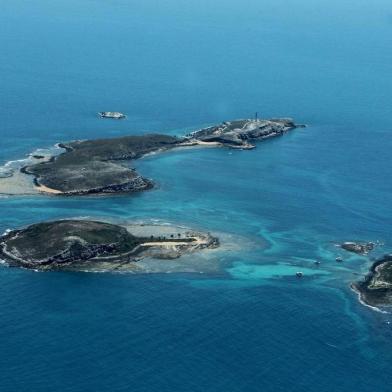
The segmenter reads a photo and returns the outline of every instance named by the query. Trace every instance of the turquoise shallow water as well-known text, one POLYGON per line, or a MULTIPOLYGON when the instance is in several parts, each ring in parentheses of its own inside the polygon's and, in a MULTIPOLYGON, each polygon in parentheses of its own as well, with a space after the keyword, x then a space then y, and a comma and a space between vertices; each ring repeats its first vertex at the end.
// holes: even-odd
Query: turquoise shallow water
MULTIPOLYGON (((363 2, 299 1, 195 1, 139 2, 121 0, 99 1, 1 1, 0 40, 4 55, 0 57, 0 163, 21 158, 38 147, 52 146, 57 141, 159 131, 177 134, 226 119, 251 116, 257 109, 262 116, 292 116, 310 126, 261 144, 252 151, 231 151, 223 149, 184 150, 147 157, 134 164, 139 172, 156 180, 158 188, 144 194, 104 198, 0 197, 0 231, 42 220, 80 216, 111 217, 119 219, 151 219, 186 224, 235 238, 236 247, 213 255, 213 268, 193 268, 197 273, 126 275, 71 273, 39 273, 6 268, 0 268, 0 391, 261 391, 388 391, 391 380, 392 340, 391 315, 378 313, 360 305, 348 285, 368 268, 370 259, 352 256, 341 265, 334 262, 338 252, 333 243, 346 240, 380 240, 386 243, 375 254, 392 250, 390 227, 392 182, 389 157, 392 146, 390 112, 392 7, 388 1, 363 2), (94 114, 100 110, 122 110, 130 116, 123 122, 100 121, 94 114), (293 276, 298 269, 306 273, 300 281, 293 276), (312 263, 321 260, 320 268, 312 263)), ((197 267, 200 258, 186 261, 197 267)))

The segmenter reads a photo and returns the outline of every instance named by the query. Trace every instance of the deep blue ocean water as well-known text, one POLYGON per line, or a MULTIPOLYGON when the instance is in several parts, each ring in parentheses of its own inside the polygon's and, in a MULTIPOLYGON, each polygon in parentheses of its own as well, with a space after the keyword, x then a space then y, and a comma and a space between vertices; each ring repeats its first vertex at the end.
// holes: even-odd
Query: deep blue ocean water
POLYGON ((41 273, 0 267, 0 392, 169 391, 337 391, 389 391, 392 378, 392 315, 361 306, 348 284, 368 269, 371 259, 352 256, 341 265, 335 264, 336 251, 332 243, 351 239, 384 241, 385 245, 378 253, 392 251, 391 97, 392 29, 392 5, 390 1, 232 0, 199 1, 63 0, 0 0, 0 137, 0 164, 23 157, 38 147, 48 147, 61 140, 117 136, 155 131, 176 134, 229 119, 251 117, 257 110, 262 117, 289 116, 310 126, 261 144, 251 152, 211 149, 174 152, 147 157, 134 164, 140 173, 159 182, 156 190, 132 196, 69 198, 34 196, 0 198, 0 231, 43 220, 80 216, 109 217, 140 220, 153 218, 231 235, 243 248, 219 253, 211 261, 213 268, 205 273, 136 274, 41 273), (99 121, 96 111, 119 110, 128 114, 127 121, 99 121), (292 275, 298 268, 307 272, 301 282, 292 275), (323 261, 318 270, 312 265, 315 259, 323 261))

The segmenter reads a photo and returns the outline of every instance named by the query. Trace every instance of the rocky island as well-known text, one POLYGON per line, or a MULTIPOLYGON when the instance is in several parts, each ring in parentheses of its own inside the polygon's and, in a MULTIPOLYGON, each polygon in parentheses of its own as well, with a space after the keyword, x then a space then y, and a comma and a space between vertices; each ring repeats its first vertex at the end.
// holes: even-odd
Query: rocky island
POLYGON ((219 125, 206 128, 190 133, 187 137, 190 141, 206 143, 217 143, 218 145, 225 146, 232 148, 250 149, 255 148, 254 142, 277 136, 283 135, 285 132, 298 127, 304 127, 304 125, 295 124, 293 120, 289 118, 278 118, 280 119, 260 120, 236 120, 223 123, 219 125))
POLYGON ((150 152, 162 149, 172 148, 179 143, 178 139, 170 136, 154 134, 155 135, 129 136, 120 138, 79 141, 58 144, 67 151, 46 162, 41 162, 22 168, 23 173, 34 175, 36 185, 44 192, 56 194, 64 194, 68 195, 77 194, 132 192, 148 189, 152 187, 152 182, 138 174, 135 170, 121 164, 120 161, 136 159, 150 152))
POLYGON ((104 112, 99 112, 98 114, 101 118, 112 119, 122 119, 126 118, 125 114, 124 114, 120 112, 114 112, 106 111, 104 112))
POLYGON ((362 255, 366 255, 373 250, 376 244, 373 242, 362 243, 358 242, 345 242, 340 245, 342 249, 346 250, 346 251, 362 255))
POLYGON ((0 258, 6 261, 8 265, 38 270, 52 270, 57 269, 114 271, 135 270, 137 262, 146 257, 158 259, 175 259, 185 254, 208 248, 215 248, 219 246, 219 240, 209 234, 182 229, 170 227, 169 232, 167 226, 151 225, 126 226, 100 221, 73 219, 38 223, 19 230, 13 230, 3 235, 0 239, 0 258))
MULTIPOLYGON (((65 152, 47 159, 36 160, 31 164, 26 165, 21 168, 21 172, 33 176, 36 189, 41 192, 59 195, 71 195, 102 194, 124 192, 134 192, 149 189, 154 185, 152 181, 139 175, 135 170, 129 167, 126 163, 139 158, 151 152, 163 151, 181 147, 209 146, 242 149, 255 148, 254 142, 282 135, 292 129, 299 127, 293 120, 284 118, 267 120, 237 120, 206 128, 193 132, 185 136, 178 137, 160 134, 149 134, 138 136, 129 136, 107 139, 76 141, 58 144, 65 152)), ((12 184, 12 179, 8 179, 7 184, 12 184)))
POLYGON ((392 254, 388 254, 375 262, 370 269, 370 271, 363 281, 357 282, 352 284, 352 288, 359 293, 360 300, 366 304, 374 307, 383 306, 392 306, 392 254))

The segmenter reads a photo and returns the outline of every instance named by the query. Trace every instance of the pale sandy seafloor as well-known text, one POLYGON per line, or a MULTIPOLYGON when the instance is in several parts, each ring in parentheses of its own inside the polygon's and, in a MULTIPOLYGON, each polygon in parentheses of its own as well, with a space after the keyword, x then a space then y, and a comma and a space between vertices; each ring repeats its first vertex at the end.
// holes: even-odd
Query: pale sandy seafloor
POLYGON ((0 195, 18 196, 39 194, 44 189, 40 190, 34 183, 34 177, 30 175, 23 173, 20 171, 24 166, 47 161, 65 151, 57 145, 53 146, 54 147, 38 149, 27 155, 27 158, 7 162, 2 166, 0 166, 0 195), (34 156, 43 156, 40 159, 34 158, 34 156))
POLYGON ((33 177, 25 174, 16 169, 11 176, 2 178, 0 176, 0 195, 30 195, 39 193, 38 189, 34 185, 33 177))
MULTIPOLYGON (((260 246, 248 239, 237 235, 223 232, 211 232, 210 234, 219 239, 219 247, 213 248, 200 249, 193 251, 185 251, 179 258, 173 259, 163 259, 148 257, 144 257, 135 263, 126 265, 124 269, 119 270, 115 272, 163 273, 196 273, 200 274, 207 273, 220 273, 224 271, 223 265, 223 261, 228 254, 239 252, 260 246)), ((124 226, 135 236, 166 236, 175 235, 179 233, 184 236, 188 233, 207 233, 203 228, 197 228, 175 223, 166 222, 156 219, 136 221, 131 221, 115 219, 108 219, 107 217, 101 219, 124 226)))
POLYGON ((390 314, 391 312, 392 311, 386 309, 390 308, 389 309, 392 307, 385 307, 387 306, 381 307, 382 306, 379 307, 371 305, 365 302, 362 298, 360 291, 357 289, 352 285, 350 287, 353 292, 357 294, 358 300, 363 306, 367 307, 372 310, 381 313, 386 314, 390 314))
MULTIPOLYGON (((314 260, 306 260, 301 258, 287 257, 286 261, 258 264, 250 264, 226 260, 237 253, 242 254, 252 249, 265 250, 272 253, 275 245, 273 239, 267 236, 257 244, 249 238, 222 232, 211 234, 219 238, 220 244, 218 248, 199 249, 195 251, 185 251, 179 258, 173 259, 156 258, 145 256, 140 258, 137 262, 126 264, 114 270, 112 264, 103 262, 97 263, 87 269, 82 265, 75 265, 74 270, 90 272, 143 273, 172 273, 223 274, 250 286, 264 284, 279 279, 290 279, 299 271, 305 274, 305 278, 315 278, 320 284, 337 279, 341 279, 348 284, 359 279, 368 272, 368 263, 363 264, 363 268, 353 276, 354 271, 350 270, 343 264, 337 264, 333 262, 336 256, 341 256, 341 250, 337 249, 335 245, 325 245, 320 247, 320 258, 333 261, 328 265, 324 264, 320 267, 315 267, 314 260)), ((29 154, 25 159, 10 161, 0 167, 0 197, 47 194, 48 196, 59 192, 43 186, 37 187, 34 183, 34 177, 20 172, 21 168, 27 165, 46 161, 63 152, 63 149, 56 145, 50 148, 38 149, 29 154), (44 157, 38 159, 33 156, 38 155, 44 157)), ((204 228, 197 229, 173 223, 164 222, 154 219, 143 221, 121 221, 117 219, 111 222, 126 226, 133 235, 140 236, 167 236, 194 231, 202 233, 204 228)), ((190 146, 185 145, 177 147, 175 151, 219 147, 219 143, 201 143, 190 146)), ((377 312, 390 313, 389 309, 375 307, 365 303, 358 292, 352 289, 356 294, 361 304, 377 312)), ((141 158, 149 158, 172 151, 159 150, 150 153, 141 158)), ((345 260, 351 262, 364 257, 345 253, 345 260)), ((111 221, 106 216, 102 221, 111 221)))
MULTIPOLYGON (((242 287, 248 287, 272 284, 281 280, 293 279, 299 270, 304 274, 304 279, 315 279, 322 285, 331 281, 341 280, 349 285, 353 280, 359 279, 367 273, 366 264, 361 268, 362 272, 356 272, 345 263, 335 263, 334 259, 336 255, 341 255, 341 249, 334 243, 325 244, 320 250, 323 254, 323 258, 330 261, 326 265, 324 261, 321 266, 316 266, 313 259, 305 259, 292 256, 275 263, 250 264, 238 261, 233 262, 232 258, 250 251, 274 252, 275 243, 267 236, 256 240, 226 232, 213 232, 209 233, 219 239, 219 247, 193 250, 185 250, 180 257, 171 259, 142 256, 137 261, 125 264, 118 268, 109 262, 99 262, 91 264, 87 267, 83 264, 66 267, 65 270, 72 271, 100 273, 178 273, 206 274, 206 280, 193 283, 197 286, 209 285, 210 280, 208 275, 221 277, 220 283, 242 287), (225 283, 223 276, 228 279, 225 283)), ((79 216, 74 219, 104 221, 123 226, 132 234, 140 237, 163 236, 176 238, 180 234, 182 239, 191 233, 198 234, 206 234, 206 230, 176 223, 163 221, 158 219, 128 220, 124 219, 92 216, 79 216)), ((391 313, 389 308, 372 306, 365 303, 357 290, 352 289, 358 296, 359 303, 374 311, 386 314, 391 313)), ((344 253, 345 261, 350 263, 359 259, 366 261, 366 257, 354 254, 344 253)), ((168 243, 168 248, 172 248, 172 244, 168 243)), ((2 259, 0 264, 7 264, 2 259)), ((11 229, 7 229, 4 235, 11 229)))

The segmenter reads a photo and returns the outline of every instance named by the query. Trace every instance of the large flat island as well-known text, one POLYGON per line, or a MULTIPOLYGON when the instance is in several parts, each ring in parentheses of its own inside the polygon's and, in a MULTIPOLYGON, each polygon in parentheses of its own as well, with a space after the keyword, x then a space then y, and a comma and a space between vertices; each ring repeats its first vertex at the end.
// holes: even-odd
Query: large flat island
MULTIPOLYGON (((224 147, 240 149, 250 149, 255 147, 254 142, 282 135, 292 129, 298 127, 292 119, 273 119, 269 120, 240 120, 230 121, 214 126, 195 131, 187 135, 179 137, 159 134, 152 134, 105 139, 77 141, 58 144, 66 151, 48 159, 36 159, 30 164, 26 165, 21 168, 22 173, 33 176, 36 191, 56 195, 73 195, 100 194, 143 191, 153 187, 153 181, 142 176, 130 167, 127 163, 152 152, 169 150, 180 147, 224 147)), ((8 189, 12 194, 12 178, 7 178, 8 184, 8 189)))

